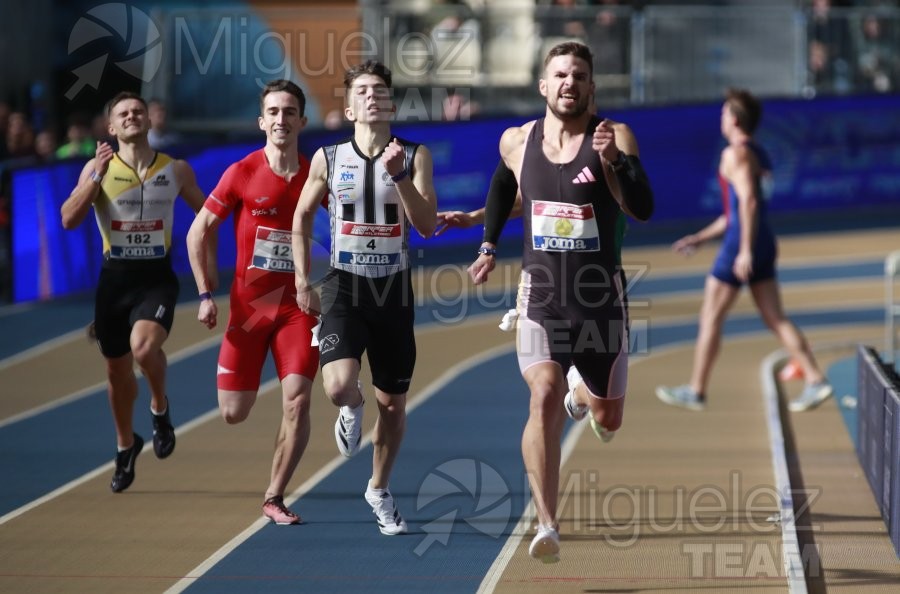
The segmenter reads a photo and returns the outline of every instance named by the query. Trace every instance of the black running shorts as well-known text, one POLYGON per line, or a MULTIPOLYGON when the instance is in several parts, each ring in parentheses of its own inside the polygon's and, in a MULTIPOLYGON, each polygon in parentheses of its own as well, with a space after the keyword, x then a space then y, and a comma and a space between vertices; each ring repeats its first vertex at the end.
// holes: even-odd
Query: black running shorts
POLYGON ((111 265, 105 265, 101 270, 95 301, 95 332, 102 354, 108 358, 118 358, 130 352, 130 336, 133 325, 139 320, 149 320, 161 324, 168 334, 172 327, 175 307, 179 291, 179 282, 171 267, 170 259, 111 265))
POLYGON ((414 298, 408 270, 381 278, 369 278, 334 269, 327 274, 322 286, 322 325, 319 331, 320 362, 322 366, 337 360, 351 358, 361 361, 362 352, 366 352, 372 375, 372 382, 375 387, 388 394, 404 394, 408 392, 416 358, 416 346, 414 332, 414 298))

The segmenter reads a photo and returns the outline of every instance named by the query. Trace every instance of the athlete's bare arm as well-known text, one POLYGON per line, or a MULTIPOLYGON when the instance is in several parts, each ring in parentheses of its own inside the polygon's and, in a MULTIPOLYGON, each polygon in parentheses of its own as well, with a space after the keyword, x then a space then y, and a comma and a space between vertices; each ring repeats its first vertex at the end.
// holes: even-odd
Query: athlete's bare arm
MULTIPOLYGON (((437 213, 437 227, 434 235, 439 236, 446 232, 449 228, 468 228, 477 224, 484 224, 485 208, 481 208, 469 212, 457 211, 446 211, 437 213)), ((509 215, 510 218, 516 218, 522 216, 522 200, 521 193, 517 191, 515 203, 509 215)))
POLYGON ((80 174, 78 183, 60 209, 63 228, 71 230, 78 227, 84 220, 100 192, 100 184, 92 178, 94 173, 102 177, 107 173, 109 164, 113 157, 114 151, 108 143, 98 141, 94 158, 88 161, 80 174))
MULTIPOLYGON (((413 171, 412 178, 408 177, 396 182, 396 188, 403 204, 406 215, 412 225, 422 237, 430 237, 433 233, 436 225, 437 203, 436 193, 433 184, 433 161, 429 150, 424 145, 420 145, 416 151, 413 164, 413 171)), ((403 169, 404 147, 394 138, 385 149, 382 158, 386 171, 393 176, 399 174, 403 169)))
MULTIPOLYGON (((173 168, 179 184, 179 193, 181 197, 195 213, 209 212, 202 209, 206 196, 197 184, 195 172, 188 162, 180 159, 173 162, 173 168)), ((208 234, 204 233, 202 261, 204 273, 204 289, 199 289, 200 293, 217 291, 219 284, 219 278, 217 256, 217 233, 208 234)), ((189 258, 192 258, 189 245, 189 258)), ((196 280, 197 274, 195 270, 194 275, 196 280)), ((194 265, 191 261, 192 270, 194 265)))
POLYGON ((317 295, 312 289, 309 280, 310 256, 310 247, 315 215, 327 190, 327 164, 323 148, 314 154, 310 164, 310 171, 301 193, 293 218, 292 229, 292 248, 295 270, 295 284, 297 291, 297 303, 302 311, 311 315, 318 315, 320 309, 317 295))
POLYGON ((181 160, 176 160, 173 164, 173 168, 177 177, 180 187, 179 193, 182 198, 196 214, 200 211, 207 197, 199 187, 196 180, 196 176, 193 169, 188 162, 181 160))
POLYGON ((759 199, 756 180, 758 167, 755 156, 747 145, 733 145, 728 147, 723 151, 720 167, 720 171, 725 179, 731 184, 735 191, 738 201, 738 213, 741 231, 739 251, 734 263, 733 271, 739 280, 746 282, 752 273, 753 263, 752 254, 758 226, 758 207, 759 199))
POLYGON ((513 171, 517 181, 520 181, 521 167, 524 154, 525 141, 531 129, 534 125, 536 121, 530 121, 520 127, 513 127, 506 130, 501 137, 499 145, 500 154, 509 169, 513 171))

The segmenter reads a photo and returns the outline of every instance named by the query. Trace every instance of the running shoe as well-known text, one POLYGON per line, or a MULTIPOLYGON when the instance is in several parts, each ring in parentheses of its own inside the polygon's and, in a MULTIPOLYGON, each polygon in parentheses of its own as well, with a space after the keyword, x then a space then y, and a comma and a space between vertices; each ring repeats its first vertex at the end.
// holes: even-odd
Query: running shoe
POLYGON ((545 564, 557 563, 560 559, 559 552, 560 551, 558 530, 552 527, 539 524, 537 528, 537 533, 529 547, 529 555, 533 558, 541 560, 545 564))
POLYGON ((615 436, 615 431, 608 430, 591 418, 590 421, 590 425, 593 431, 598 438, 605 443, 610 442, 615 436))
POLYGON ((138 456, 141 452, 144 445, 144 441, 140 435, 133 433, 133 446, 116 454, 116 468, 110 486, 112 492, 117 493, 124 491, 133 483, 135 476, 135 463, 138 456))
POLYGON ((576 388, 583 380, 576 367, 572 364, 567 373, 568 390, 565 396, 564 403, 565 410, 568 416, 576 421, 580 421, 584 419, 589 410, 589 406, 577 404, 575 400, 574 393, 576 388))
POLYGON ((277 525, 290 525, 303 523, 301 518, 284 505, 283 496, 273 496, 266 500, 262 507, 263 515, 271 520, 277 525))
POLYGON ((702 411, 706 408, 705 398, 697 393, 688 385, 682 385, 674 387, 658 386, 656 389, 656 395, 662 402, 694 411, 702 411))
POLYGON ((349 458, 357 452, 360 446, 364 408, 364 402, 354 409, 348 406, 341 406, 338 417, 335 424, 335 437, 338 449, 342 455, 349 458))
POLYGON ((176 440, 174 429, 170 417, 170 412, 171 408, 168 399, 166 399, 166 411, 159 415, 151 413, 153 429, 153 440, 154 452, 157 458, 162 459, 166 458, 172 454, 175 448, 176 440))
POLYGON ((786 382, 794 380, 804 379, 805 375, 803 369, 796 360, 792 359, 780 370, 778 375, 779 381, 786 382))
POLYGON ((808 410, 817 407, 833 395, 833 390, 831 385, 827 381, 823 381, 813 384, 807 384, 800 395, 789 403, 788 407, 791 412, 798 412, 808 410))
POLYGON ((385 535, 395 535, 407 533, 407 524, 400 515, 397 509, 391 494, 388 489, 375 489, 368 487, 365 494, 365 498, 371 507, 376 518, 381 533, 385 535))

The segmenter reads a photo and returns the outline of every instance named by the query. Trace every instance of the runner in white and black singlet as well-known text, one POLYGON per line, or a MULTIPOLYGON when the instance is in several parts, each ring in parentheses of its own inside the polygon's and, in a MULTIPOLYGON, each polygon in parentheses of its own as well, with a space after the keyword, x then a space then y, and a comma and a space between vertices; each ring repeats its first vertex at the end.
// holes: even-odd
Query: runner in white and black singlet
POLYGON ((624 287, 619 258, 622 233, 622 211, 644 222, 653 212, 653 193, 640 162, 636 138, 626 125, 596 118, 589 112, 594 92, 591 51, 576 41, 553 46, 546 57, 539 88, 547 103, 545 117, 505 131, 500 142, 501 162, 493 178, 485 207, 485 234, 478 258, 468 270, 476 283, 484 282, 495 264, 495 247, 503 226, 515 202, 517 188, 521 192, 524 223, 523 273, 519 289, 517 351, 521 371, 531 391, 530 414, 522 439, 522 449, 538 519, 538 530, 528 550, 531 556, 550 563, 560 560, 557 512, 561 436, 566 413, 578 420, 589 416, 596 433, 605 441, 621 426, 627 374, 627 317, 624 287), (563 375, 572 366, 568 382, 563 375))
POLYGON ((391 72, 381 63, 370 61, 350 69, 344 77, 347 98, 346 117, 354 123, 354 136, 346 141, 318 150, 312 158, 310 174, 295 212, 293 245, 298 306, 305 312, 322 315, 318 336, 324 389, 332 401, 341 408, 335 427, 336 441, 340 452, 347 457, 358 451, 361 435, 363 400, 359 382, 360 362, 364 351, 367 355, 380 412, 373 441, 373 471, 365 496, 375 514, 381 533, 391 535, 406 532, 406 524, 398 512, 388 489, 391 469, 398 453, 405 426, 405 403, 415 363, 414 304, 409 272, 408 237, 410 225, 424 237, 430 237, 436 225, 436 198, 432 180, 432 160, 428 148, 392 137, 390 123, 396 109, 390 95, 391 72), (309 278, 309 254, 312 222, 323 196, 327 197, 331 225, 330 270, 322 284, 321 305, 309 278))

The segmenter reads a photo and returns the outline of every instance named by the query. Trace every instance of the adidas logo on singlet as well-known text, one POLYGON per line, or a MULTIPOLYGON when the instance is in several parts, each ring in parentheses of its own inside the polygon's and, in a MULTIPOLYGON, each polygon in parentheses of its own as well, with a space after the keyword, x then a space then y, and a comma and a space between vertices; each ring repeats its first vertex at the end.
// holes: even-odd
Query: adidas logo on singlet
POLYGON ((596 182, 597 181, 590 169, 586 165, 579 174, 572 181, 573 184, 579 184, 596 182))

